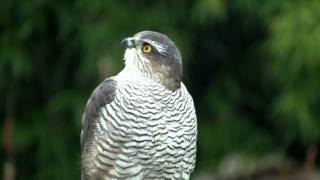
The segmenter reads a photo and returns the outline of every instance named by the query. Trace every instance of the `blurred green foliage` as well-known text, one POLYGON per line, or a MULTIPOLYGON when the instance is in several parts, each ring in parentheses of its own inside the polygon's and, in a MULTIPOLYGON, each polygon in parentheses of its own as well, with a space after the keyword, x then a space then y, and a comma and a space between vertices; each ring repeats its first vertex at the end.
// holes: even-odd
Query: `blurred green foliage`
MULTIPOLYGON (((283 1, 274 0, 264 1, 245 0, 231 1, 219 0, 161 1, 133 0, 123 1, 101 0, 90 1, 82 0, 57 1, 39 0, 1 0, 0 5, 0 92, 1 96, 0 113, 1 120, 10 117, 14 123, 14 160, 17 170, 16 175, 18 179, 80 179, 80 156, 79 137, 82 113, 87 99, 94 88, 103 78, 116 74, 123 66, 123 50, 119 44, 121 39, 142 30, 155 30, 166 34, 174 40, 182 52, 184 67, 184 80, 194 98, 198 116, 199 130, 197 172, 214 169, 226 154, 234 152, 241 152, 257 157, 269 152, 278 151, 302 163, 306 149, 311 145, 318 145, 320 138, 320 82, 320 2, 316 0, 303 1, 299 0, 283 1)), ((5 161, 5 148, 1 149, 0 161, 5 161)), ((0 128, 3 133, 3 123, 0 128)))

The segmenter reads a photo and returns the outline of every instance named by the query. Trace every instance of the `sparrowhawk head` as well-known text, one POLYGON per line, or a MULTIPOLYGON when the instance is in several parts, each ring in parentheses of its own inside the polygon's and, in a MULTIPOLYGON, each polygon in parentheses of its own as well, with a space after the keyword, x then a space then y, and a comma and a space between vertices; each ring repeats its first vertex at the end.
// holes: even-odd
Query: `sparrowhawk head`
POLYGON ((136 72, 136 74, 144 76, 161 83, 171 90, 174 90, 180 87, 180 84, 182 76, 182 68, 181 57, 180 52, 173 41, 169 39, 166 35, 157 32, 151 31, 143 31, 134 35, 133 37, 125 38, 122 42, 127 48, 124 56, 126 67, 132 71, 136 72))

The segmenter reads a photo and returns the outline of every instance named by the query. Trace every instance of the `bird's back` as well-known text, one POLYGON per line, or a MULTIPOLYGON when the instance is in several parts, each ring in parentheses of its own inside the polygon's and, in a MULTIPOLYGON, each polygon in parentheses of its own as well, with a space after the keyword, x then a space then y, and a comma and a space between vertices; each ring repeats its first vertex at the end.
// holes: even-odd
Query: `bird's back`
POLYGON ((192 99, 182 82, 181 88, 174 91, 169 90, 160 84, 155 82, 142 79, 130 78, 119 76, 114 78, 117 82, 117 86, 115 90, 115 96, 112 102, 103 106, 99 110, 99 114, 92 123, 89 130, 88 140, 85 143, 82 157, 83 173, 95 177, 102 177, 108 179, 188 179, 191 172, 195 166, 197 128, 195 111, 192 99))

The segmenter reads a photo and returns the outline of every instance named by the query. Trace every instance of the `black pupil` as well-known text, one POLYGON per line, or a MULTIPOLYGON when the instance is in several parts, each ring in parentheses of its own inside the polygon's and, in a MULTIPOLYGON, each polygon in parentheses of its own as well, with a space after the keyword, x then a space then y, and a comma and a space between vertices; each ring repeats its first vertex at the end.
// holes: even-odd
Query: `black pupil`
POLYGON ((144 50, 146 51, 150 51, 151 47, 148 43, 144 43, 144 50))

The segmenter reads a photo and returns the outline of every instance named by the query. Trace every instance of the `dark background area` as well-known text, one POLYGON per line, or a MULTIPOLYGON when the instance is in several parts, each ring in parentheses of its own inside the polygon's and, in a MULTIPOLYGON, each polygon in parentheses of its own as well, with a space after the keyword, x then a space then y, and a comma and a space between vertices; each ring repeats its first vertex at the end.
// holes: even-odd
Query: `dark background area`
POLYGON ((299 0, 284 1, 274 0, 263 1, 245 0, 232 1, 228 0, 165 0, 161 1, 133 0, 124 1, 98 0, 91 1, 81 0, 58 0, 54 1, 42 0, 1 0, 0 5, 0 101, 0 134, 1 140, 0 161, 4 168, 0 172, 0 177, 8 178, 12 175, 17 179, 80 179, 80 142, 81 119, 85 104, 93 89, 105 78, 116 74, 124 67, 123 58, 124 49, 120 45, 121 39, 143 30, 154 30, 168 35, 179 47, 183 55, 184 81, 195 101, 198 119, 198 148, 196 168, 192 179, 212 179, 231 178, 257 179, 264 176, 299 177, 316 176, 320 160, 317 155, 320 137, 320 8, 320 2, 316 0, 303 1, 299 0))

